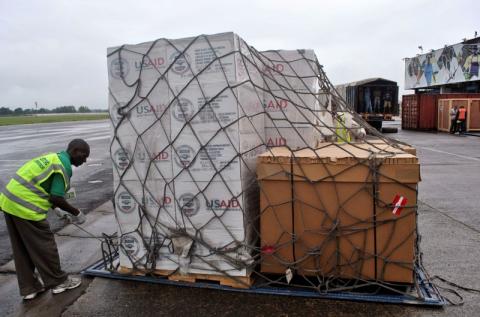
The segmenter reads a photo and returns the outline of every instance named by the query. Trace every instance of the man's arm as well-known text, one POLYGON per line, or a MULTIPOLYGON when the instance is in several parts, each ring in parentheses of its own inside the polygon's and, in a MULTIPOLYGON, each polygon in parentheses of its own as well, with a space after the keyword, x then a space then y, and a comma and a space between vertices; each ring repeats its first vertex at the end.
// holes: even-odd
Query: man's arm
POLYGON ((79 215, 80 214, 80 210, 79 210, 68 203, 64 198, 64 197, 53 195, 51 195, 49 199, 49 200, 53 205, 74 215, 75 216, 79 215))

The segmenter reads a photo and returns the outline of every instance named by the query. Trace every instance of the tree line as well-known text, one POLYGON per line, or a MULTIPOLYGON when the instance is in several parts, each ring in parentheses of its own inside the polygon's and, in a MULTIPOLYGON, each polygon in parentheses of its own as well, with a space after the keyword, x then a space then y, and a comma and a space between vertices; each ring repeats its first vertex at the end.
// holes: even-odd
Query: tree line
POLYGON ((32 109, 28 108, 24 109, 20 107, 15 108, 13 110, 7 107, 0 107, 0 116, 13 115, 32 115, 37 114, 60 113, 80 113, 101 112, 105 112, 106 110, 89 109, 87 106, 79 106, 78 109, 75 106, 71 105, 69 106, 60 106, 53 109, 39 108, 41 109, 32 109))

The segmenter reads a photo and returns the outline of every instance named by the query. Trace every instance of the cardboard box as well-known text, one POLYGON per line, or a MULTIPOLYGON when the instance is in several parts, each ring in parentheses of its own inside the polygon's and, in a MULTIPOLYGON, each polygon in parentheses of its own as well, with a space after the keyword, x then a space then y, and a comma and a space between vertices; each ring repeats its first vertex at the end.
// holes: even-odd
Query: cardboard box
POLYGON ((169 247, 170 241, 161 240, 150 236, 143 235, 136 231, 132 232, 126 233, 120 237, 120 244, 119 261, 122 269, 132 269, 134 268, 140 270, 151 269, 173 271, 179 267, 178 262, 178 258, 169 247), (156 258, 155 262, 151 261, 156 258), (156 244, 157 248, 153 248, 156 244))
MULTIPOLYGON (((390 144, 386 143, 386 140, 374 137, 369 137, 368 140, 369 147, 376 147, 380 150, 387 151, 391 151, 397 153, 405 152, 414 156, 416 156, 416 150, 413 146, 405 144, 398 143, 394 144, 390 144)), ((359 144, 364 147, 365 147, 365 144, 359 144)))
MULTIPOLYGON (((218 275, 220 271, 230 276, 250 276, 250 275, 254 268, 252 255, 252 251, 248 248, 241 247, 237 244, 227 243, 232 237, 222 232, 211 232, 208 236, 214 236, 225 237, 227 242, 220 244, 216 247, 216 251, 212 254, 211 247, 215 248, 215 245, 210 245, 209 249, 198 244, 193 250, 193 254, 191 261, 188 265, 188 272, 195 274, 207 274, 218 275)), ((236 231, 231 231, 234 236, 236 231)))
MULTIPOLYGON (((316 57, 311 50, 255 52, 233 32, 173 40, 162 40, 108 49, 109 89, 109 105, 114 131, 111 151, 114 164, 114 183, 118 188, 115 197, 119 201, 116 206, 121 232, 141 234, 127 236, 125 243, 133 249, 125 251, 120 263, 125 263, 125 256, 131 252, 147 267, 154 264, 147 262, 148 244, 139 243, 149 237, 163 235, 170 239, 182 232, 195 239, 189 270, 195 273, 218 274, 220 269, 232 275, 243 276, 250 274, 251 246, 256 244, 255 235, 258 219, 258 187, 255 180, 256 158, 267 146, 290 145, 294 148, 315 145, 318 139, 310 124, 315 121, 314 111, 321 111, 314 95, 318 92, 316 57), (162 187, 162 182, 174 185, 168 188, 173 199, 174 221, 167 212, 160 213, 152 232, 151 217, 141 217, 144 207, 149 215, 159 208, 158 204, 152 204, 141 186, 162 187), (301 111, 290 107, 287 117, 293 124, 277 121, 284 130, 280 131, 266 130, 265 125, 278 126, 265 121, 265 101, 275 96, 301 106, 301 111), (298 132, 290 127, 302 129, 299 134, 308 140, 302 144, 298 132), (265 87, 276 93, 266 96, 265 87), (175 223, 178 231, 168 233, 175 223)), ((283 119, 278 112, 272 114, 275 119, 283 119)), ((180 259, 176 253, 172 258, 179 264, 180 259)), ((156 264, 163 269, 164 264, 156 264)))
POLYGON ((197 76, 198 82, 205 83, 209 83, 213 82, 218 83, 222 82, 227 84, 227 80, 230 82, 236 82, 235 59, 234 51, 238 51, 238 36, 230 32, 206 36, 202 36, 171 40, 171 44, 167 48, 168 63, 173 65, 168 72, 168 78, 170 83, 185 84, 197 76))
POLYGON ((178 227, 177 222, 175 204, 173 190, 173 182, 169 183, 161 180, 150 180, 145 183, 137 181, 123 181, 121 184, 117 183, 114 190, 115 202, 115 211, 117 220, 120 226, 120 233, 126 233, 136 230, 141 230, 145 235, 152 236, 152 229, 156 230, 158 234, 165 236, 170 235, 178 227))
POLYGON ((172 148, 168 140, 159 121, 141 136, 131 135, 117 135, 113 140, 111 146, 111 153, 113 161, 113 173, 114 181, 124 180, 125 181, 143 181, 149 179, 171 179, 173 171, 172 160, 172 148))
POLYGON ((233 276, 250 276, 252 261, 252 250, 251 246, 255 244, 255 239, 257 235, 258 209, 258 188, 252 179, 249 184, 246 180, 224 183, 217 178, 210 182, 175 182, 175 198, 178 224, 194 242, 188 267, 188 273, 213 274, 219 274, 219 271, 224 271, 233 276))
POLYGON ((314 151, 309 149, 292 152, 285 148, 274 148, 258 157, 257 176, 259 181, 261 213, 260 224, 262 250, 269 250, 263 254, 261 272, 284 274, 288 268, 295 269, 297 274, 327 276, 351 279, 381 280, 389 282, 412 283, 415 255, 416 223, 416 196, 417 184, 420 179, 418 159, 414 156, 401 151, 395 153, 378 150, 367 145, 323 143, 314 151), (396 195, 407 198, 407 203, 399 216, 392 213, 392 203, 396 195))
POLYGON ((107 49, 107 57, 109 76, 109 90, 113 93, 122 93, 126 91, 133 91, 142 97, 146 97, 160 77, 164 76, 168 65, 167 60, 167 48, 168 44, 164 41, 156 41, 132 45, 124 45, 120 47, 112 47, 107 49))
POLYGON ((299 127, 309 127, 316 124, 318 122, 317 118, 319 105, 315 95, 303 90, 298 90, 293 92, 285 91, 273 91, 264 93, 265 127, 288 127, 293 125, 299 127))
POLYGON ((235 88, 231 89, 223 84, 202 84, 200 85, 192 84, 185 88, 177 87, 177 91, 174 95, 174 100, 171 107, 172 137, 176 137, 178 134, 182 133, 186 126, 191 127, 195 132, 204 134, 207 140, 218 131, 222 129, 230 129, 235 128, 237 133, 244 134, 251 133, 252 128, 252 124, 258 128, 263 127, 262 119, 261 115, 263 111, 262 102, 262 98, 252 85, 248 83, 243 84, 235 88), (247 120, 241 120, 248 118, 251 123, 247 125, 247 120), (241 125, 233 126, 237 121, 241 125))
POLYGON ((313 93, 317 93, 319 87, 318 80, 319 71, 317 65, 317 59, 313 50, 274 50, 261 52, 261 57, 263 65, 262 73, 265 83, 264 87, 268 90, 273 91, 280 91, 305 90, 313 93))
POLYGON ((292 126, 288 127, 270 128, 265 128, 265 145, 268 147, 289 147, 294 150, 309 147, 314 148, 318 142, 318 140, 322 140, 322 136, 320 132, 317 127, 313 126, 307 127, 299 127, 292 126))

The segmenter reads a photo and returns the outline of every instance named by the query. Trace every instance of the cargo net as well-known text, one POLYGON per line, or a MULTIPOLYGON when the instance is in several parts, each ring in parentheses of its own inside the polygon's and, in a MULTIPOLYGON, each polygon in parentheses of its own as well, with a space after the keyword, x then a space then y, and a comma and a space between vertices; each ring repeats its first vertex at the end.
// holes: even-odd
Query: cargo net
POLYGON ((190 281, 211 280, 234 287, 275 286, 310 288, 322 293, 361 290, 377 293, 380 289, 422 297, 416 290, 415 266, 420 265, 417 247, 416 204, 419 167, 412 148, 382 136, 349 107, 332 86, 312 50, 272 51, 259 52, 232 33, 178 40, 163 39, 138 45, 126 45, 109 50, 109 101, 113 133, 110 150, 113 163, 115 211, 119 234, 118 242, 111 239, 104 257, 110 260, 109 268, 127 274, 149 274, 190 281), (112 250, 118 250, 119 262, 113 262, 112 250))

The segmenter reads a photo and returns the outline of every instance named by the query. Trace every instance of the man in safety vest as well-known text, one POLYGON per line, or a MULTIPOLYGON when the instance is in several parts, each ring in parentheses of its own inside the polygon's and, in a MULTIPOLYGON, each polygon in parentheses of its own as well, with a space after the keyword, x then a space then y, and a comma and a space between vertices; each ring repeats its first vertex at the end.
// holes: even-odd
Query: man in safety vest
POLYGON ((346 121, 345 114, 341 112, 338 112, 336 116, 336 128, 337 142, 339 143, 343 143, 347 142, 347 143, 351 142, 351 136, 349 131, 346 126, 346 121))
POLYGON ((72 222, 79 224, 85 222, 85 215, 78 209, 70 205, 65 199, 65 193, 69 190, 72 173, 72 165, 79 167, 85 162, 91 152, 89 146, 83 139, 74 139, 69 143, 66 151, 46 154, 32 159, 19 168, 0 194, 0 208, 4 213, 12 247, 20 293, 24 299, 33 299, 41 292, 51 288, 54 295, 78 287, 81 283, 81 279, 68 276, 61 268, 57 247, 54 236, 46 219, 48 211, 55 207, 62 209, 60 215, 69 217, 72 222), (43 282, 36 277, 35 268, 38 272, 43 282))
POLYGON ((460 106, 459 110, 458 108, 457 120, 458 118, 457 124, 458 122, 458 129, 460 134, 464 134, 466 131, 466 118, 467 112, 464 106, 460 106))

